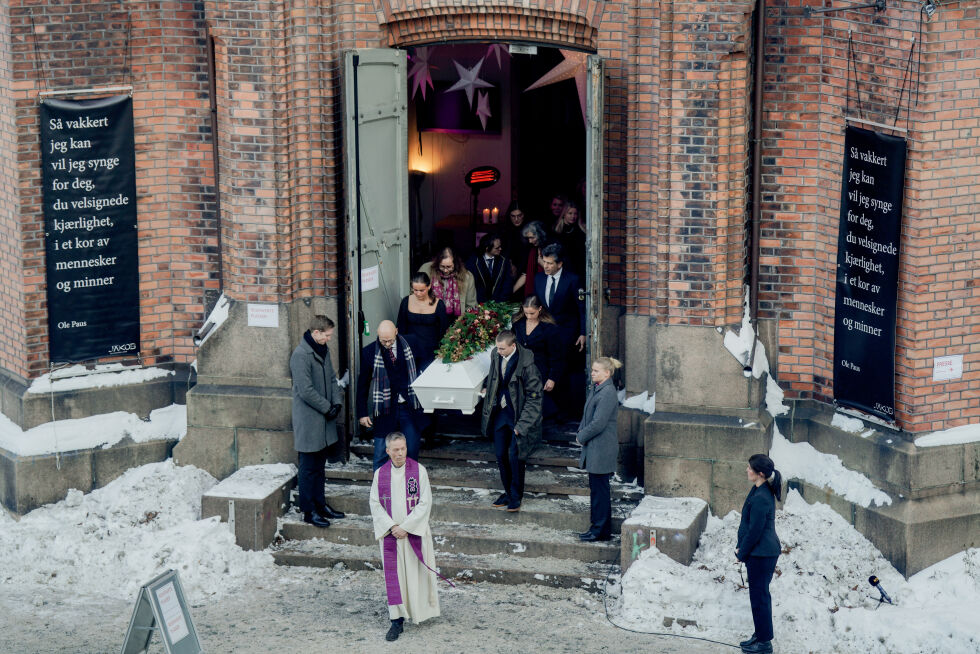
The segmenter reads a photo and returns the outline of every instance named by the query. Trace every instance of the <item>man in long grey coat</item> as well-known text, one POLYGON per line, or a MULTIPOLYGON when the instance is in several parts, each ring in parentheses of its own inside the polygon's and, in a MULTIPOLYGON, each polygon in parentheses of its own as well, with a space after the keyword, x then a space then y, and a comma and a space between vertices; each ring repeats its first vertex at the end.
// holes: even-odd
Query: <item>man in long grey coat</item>
POLYGON ((292 422, 295 448, 298 452, 299 466, 298 480, 300 509, 304 514, 304 521, 319 527, 329 527, 329 518, 336 519, 344 517, 343 513, 335 511, 325 501, 325 465, 330 449, 338 444, 336 419, 342 407, 342 397, 330 357, 328 345, 334 330, 334 322, 326 316, 316 315, 312 320, 300 343, 290 357, 290 370, 292 378, 292 422))
POLYGON ((591 373, 592 383, 589 388, 581 422, 575 438, 582 446, 579 465, 588 472, 590 485, 591 523, 590 529, 579 536, 583 542, 611 540, 612 526, 610 479, 616 468, 618 453, 617 416, 619 405, 617 394, 612 378, 614 370, 621 366, 620 362, 610 357, 601 357, 592 364, 591 373))
POLYGON ((504 492, 494 501, 493 506, 515 512, 520 510, 524 488, 526 461, 541 440, 542 382, 531 351, 520 346, 513 331, 503 330, 496 337, 496 348, 491 354, 490 370, 485 384, 482 417, 482 434, 493 439, 504 492))

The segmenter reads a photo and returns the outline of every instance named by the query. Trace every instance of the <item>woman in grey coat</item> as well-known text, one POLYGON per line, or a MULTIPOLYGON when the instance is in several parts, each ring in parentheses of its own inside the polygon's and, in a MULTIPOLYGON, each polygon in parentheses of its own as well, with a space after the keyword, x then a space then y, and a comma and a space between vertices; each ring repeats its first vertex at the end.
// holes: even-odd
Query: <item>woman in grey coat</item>
POLYGON ((600 357, 592 364, 591 371, 592 384, 589 388, 581 422, 577 430, 576 439, 582 446, 580 466, 588 472, 590 485, 591 525, 589 530, 579 535, 581 540, 587 542, 611 540, 612 531, 610 479, 616 468, 618 451, 617 418, 619 403, 617 393, 612 378, 613 372, 623 364, 611 357, 600 357))

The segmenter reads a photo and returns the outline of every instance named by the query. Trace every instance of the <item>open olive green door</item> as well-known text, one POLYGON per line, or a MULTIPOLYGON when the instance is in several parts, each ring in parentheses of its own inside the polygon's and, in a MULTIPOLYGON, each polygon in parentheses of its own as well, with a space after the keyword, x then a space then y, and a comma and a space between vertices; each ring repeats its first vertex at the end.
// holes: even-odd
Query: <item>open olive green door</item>
POLYGON ((410 269, 408 200, 406 52, 394 49, 358 49, 344 52, 344 130, 347 269, 346 290, 348 330, 348 359, 350 364, 352 388, 356 388, 360 348, 375 338, 375 331, 379 322, 386 319, 396 320, 399 302, 408 292, 410 269))
POLYGON ((604 216, 603 207, 603 109, 603 66, 601 57, 590 55, 587 60, 586 123, 586 214, 588 222, 587 250, 588 254, 585 278, 585 299, 587 315, 588 358, 589 362, 603 354, 601 343, 601 314, 604 301, 602 277, 604 216))

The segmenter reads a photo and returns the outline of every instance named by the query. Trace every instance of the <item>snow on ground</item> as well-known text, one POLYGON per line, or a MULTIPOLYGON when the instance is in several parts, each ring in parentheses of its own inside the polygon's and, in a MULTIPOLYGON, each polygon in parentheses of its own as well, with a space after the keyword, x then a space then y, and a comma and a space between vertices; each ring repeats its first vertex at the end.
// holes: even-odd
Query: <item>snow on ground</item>
MULTIPOLYGON (((826 504, 807 504, 795 491, 791 491, 783 509, 777 512, 776 528, 784 547, 770 590, 773 598, 776 652, 805 652, 938 653, 947 654, 980 652, 980 549, 971 549, 924 570, 907 581, 884 558, 878 550, 826 504), (866 581, 875 574, 897 605, 877 607, 876 592, 866 581)), ((734 552, 740 515, 733 511, 722 519, 710 517, 691 566, 680 565, 654 549, 646 550, 624 575, 617 600, 610 605, 614 620, 623 626, 644 631, 667 631, 734 643, 752 634, 752 621, 747 589, 742 585, 734 552), (695 627, 663 627, 665 617, 697 622, 695 627)))
POLYGON ((0 447, 20 456, 30 456, 101 447, 111 447, 127 436, 134 442, 145 442, 153 440, 181 439, 186 432, 186 405, 173 405, 152 411, 147 422, 142 420, 135 414, 121 411, 78 419, 60 420, 39 425, 25 432, 0 412, 0 447))
POLYGON ((34 380, 27 392, 34 394, 94 388, 99 388, 141 383, 162 377, 175 375, 175 371, 155 367, 125 366, 119 363, 97 365, 91 370, 82 365, 74 365, 42 375, 34 380))
POLYGON ((840 413, 835 412, 830 425, 850 433, 858 433, 864 429, 864 423, 860 419, 846 416, 840 413))
POLYGON ((33 511, 15 522, 4 513, 0 520, 0 587, 47 586, 69 595, 98 595, 132 600, 141 585, 167 569, 177 569, 188 597, 195 601, 234 590, 248 576, 270 571, 274 567, 271 555, 264 552, 245 552, 237 546, 227 524, 220 523, 217 518, 200 520, 201 495, 217 483, 208 472, 189 466, 177 467, 170 460, 134 468, 106 486, 87 494, 72 489, 65 500, 33 511))
POLYGON ((944 445, 962 444, 980 441, 980 424, 969 424, 929 434, 916 438, 915 443, 916 447, 928 447, 944 445))

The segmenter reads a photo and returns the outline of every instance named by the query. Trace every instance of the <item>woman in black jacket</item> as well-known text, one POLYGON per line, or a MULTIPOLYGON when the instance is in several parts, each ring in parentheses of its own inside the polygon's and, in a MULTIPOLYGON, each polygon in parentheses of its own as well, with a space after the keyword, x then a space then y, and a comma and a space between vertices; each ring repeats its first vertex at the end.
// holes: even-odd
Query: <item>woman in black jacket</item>
POLYGON ((750 459, 746 470, 748 479, 753 485, 743 505, 735 554, 738 560, 745 563, 748 577, 749 595, 755 630, 751 638, 740 643, 743 652, 754 654, 768 654, 773 651, 771 641, 773 637, 772 608, 769 584, 772 578, 781 546, 775 531, 775 501, 781 499, 782 476, 774 467, 773 461, 766 454, 755 454, 750 459))

